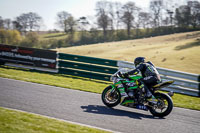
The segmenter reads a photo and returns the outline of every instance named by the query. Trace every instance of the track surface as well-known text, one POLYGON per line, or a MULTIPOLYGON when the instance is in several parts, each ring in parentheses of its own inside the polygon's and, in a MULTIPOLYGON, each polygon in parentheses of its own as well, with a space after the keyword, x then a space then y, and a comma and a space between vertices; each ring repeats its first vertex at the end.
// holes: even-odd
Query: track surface
POLYGON ((92 93, 56 87, 20 81, 10 79, 0 78, 0 106, 5 107, 17 109, 30 112, 53 117, 66 120, 85 124, 112 130, 120 132, 133 133, 196 133, 200 133, 200 111, 196 111, 187 109, 178 108, 174 108, 171 114, 164 119, 154 118, 149 112, 118 106, 113 109, 106 108, 101 101, 101 95, 99 94, 92 93))

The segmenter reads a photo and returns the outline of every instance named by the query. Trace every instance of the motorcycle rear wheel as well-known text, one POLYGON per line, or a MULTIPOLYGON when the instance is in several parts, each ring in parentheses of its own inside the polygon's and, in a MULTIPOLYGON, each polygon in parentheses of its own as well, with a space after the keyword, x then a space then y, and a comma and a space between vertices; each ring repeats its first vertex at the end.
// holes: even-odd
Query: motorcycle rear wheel
POLYGON ((155 93, 154 95, 156 99, 156 104, 152 105, 154 106, 149 107, 149 110, 153 116, 162 117, 164 117, 170 114, 173 108, 173 103, 171 97, 166 94, 162 93, 155 93))
POLYGON ((119 104, 121 99, 121 96, 119 91, 117 90, 113 92, 110 91, 112 91, 112 87, 110 86, 106 87, 103 91, 101 96, 102 100, 102 101, 105 105, 109 107, 113 107, 119 104))

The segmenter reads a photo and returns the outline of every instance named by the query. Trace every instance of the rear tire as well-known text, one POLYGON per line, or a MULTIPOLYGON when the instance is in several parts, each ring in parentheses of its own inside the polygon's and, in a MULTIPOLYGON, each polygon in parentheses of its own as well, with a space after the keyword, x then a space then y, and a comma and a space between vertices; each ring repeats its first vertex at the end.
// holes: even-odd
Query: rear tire
POLYGON ((101 96, 102 100, 102 101, 105 105, 109 107, 113 107, 119 104, 121 99, 121 96, 119 91, 118 90, 113 93, 115 94, 112 94, 114 96, 111 96, 111 92, 112 88, 112 86, 110 86, 106 87, 103 91, 101 96))
POLYGON ((152 106, 154 107, 149 107, 149 110, 153 116, 162 117, 164 117, 170 114, 173 108, 173 103, 171 97, 166 94, 162 93, 155 93, 154 95, 157 100, 157 105, 152 106), (156 111, 158 108, 158 110, 161 109, 161 112, 156 111), (162 108, 165 109, 164 113, 163 111, 162 113, 162 108), (167 106, 168 107, 164 108, 165 106, 166 104, 167 106))

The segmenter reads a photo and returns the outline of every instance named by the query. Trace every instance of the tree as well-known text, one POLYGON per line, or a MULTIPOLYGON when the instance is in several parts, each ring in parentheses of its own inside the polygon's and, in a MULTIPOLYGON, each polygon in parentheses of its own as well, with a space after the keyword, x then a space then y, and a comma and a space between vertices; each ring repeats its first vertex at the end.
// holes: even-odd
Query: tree
POLYGON ((11 25, 12 23, 11 19, 4 19, 4 28, 8 30, 9 29, 11 29, 11 25))
POLYGON ((17 45, 20 43, 22 37, 21 37, 20 33, 16 30, 10 30, 0 29, 0 43, 8 44, 17 45))
POLYGON ((9 35, 10 33, 9 37, 10 41, 7 42, 10 44, 15 45, 19 45, 22 39, 20 32, 16 30, 7 30, 10 32, 9 35))
POLYGON ((125 4, 125 6, 124 4, 122 8, 123 12, 122 21, 126 26, 128 38, 130 38, 130 33, 131 29, 133 26, 134 21, 135 17, 134 15, 137 14, 137 13, 139 9, 135 4, 134 2, 129 2, 125 4))
POLYGON ((14 24, 16 24, 15 26, 17 25, 18 28, 21 27, 20 30, 24 32, 38 30, 40 29, 40 26, 42 21, 42 17, 41 17, 36 13, 31 12, 27 13, 24 13, 17 17, 14 24))
POLYGON ((152 15, 153 21, 153 27, 160 27, 161 25, 162 18, 160 17, 162 17, 161 12, 163 8, 163 4, 162 0, 152 0, 150 3, 150 11, 152 15))
POLYGON ((4 21, 2 17, 0 15, 0 29, 3 28, 4 28, 4 21))
POLYGON ((139 12, 138 19, 138 23, 140 23, 141 27, 145 29, 145 28, 149 28, 150 27, 151 15, 147 12, 139 12))
POLYGON ((65 26, 65 32, 68 33, 70 33, 73 37, 73 35, 75 31, 76 22, 73 16, 68 17, 64 22, 65 26))
POLYGON ((79 24, 79 27, 81 30, 82 31, 88 30, 87 29, 88 24, 89 26, 89 22, 86 17, 81 17, 77 20, 79 24))
POLYGON ((100 1, 96 3, 96 7, 97 15, 96 13, 97 19, 97 23, 99 27, 103 29, 104 42, 105 41, 107 40, 107 32, 110 25, 111 27, 111 18, 109 16, 109 11, 108 13, 109 5, 107 1, 100 1))
POLYGON ((65 33, 71 32, 69 33, 73 34, 74 30, 74 26, 76 25, 76 21, 75 21, 73 16, 69 13, 65 11, 60 11, 62 12, 58 12, 57 15, 57 24, 60 28, 64 30, 65 33))
POLYGON ((171 29, 174 24, 174 21, 175 9, 179 7, 181 5, 183 5, 182 1, 170 0, 163 0, 162 3, 163 7, 162 5, 162 14, 163 12, 162 17, 162 26, 172 26, 170 27, 171 29))
POLYGON ((28 47, 32 47, 30 48, 35 47, 38 45, 39 41, 39 37, 37 33, 35 32, 29 32, 25 35, 25 39, 23 41, 22 39, 21 46, 28 47))
POLYGON ((3 19, 0 15, 0 29, 5 29, 9 30, 13 29, 12 22, 12 20, 8 18, 7 19, 3 19))
POLYGON ((110 27, 108 34, 109 32, 108 39, 111 40, 118 40, 118 31, 120 27, 121 21, 121 17, 122 11, 121 13, 122 5, 120 2, 107 2, 108 4, 108 15, 110 19, 110 26, 108 27, 110 27))
POLYGON ((190 23, 191 19, 190 11, 190 7, 186 5, 182 5, 184 6, 180 6, 180 7, 176 9, 175 15, 176 23, 178 26, 179 27, 188 27, 190 23))
POLYGON ((12 21, 13 29, 17 30, 21 32, 22 32, 23 28, 22 24, 21 26, 20 23, 16 21, 12 21))
POLYGON ((190 9, 191 19, 191 21, 190 22, 194 29, 195 28, 196 28, 197 25, 200 25, 200 2, 196 1, 188 1, 188 3, 187 4, 190 9))
POLYGON ((8 34, 6 30, 4 29, 0 29, 0 43, 8 44, 8 40, 7 42, 8 38, 7 40, 7 34, 8 34))
POLYGON ((57 15, 57 24, 62 30, 63 28, 63 31, 67 33, 66 27, 65 24, 65 20, 71 16, 71 14, 69 14, 69 13, 65 11, 60 11, 62 12, 58 12, 57 15))
POLYGON ((117 14, 116 15, 114 19, 116 23, 116 27, 117 33, 120 26, 121 20, 121 15, 122 11, 121 13, 122 5, 122 4, 118 2, 116 2, 115 4, 114 2, 115 11, 113 11, 117 14))
POLYGON ((143 28, 146 33, 146 36, 149 32, 150 24, 152 20, 151 15, 147 12, 142 11, 138 13, 136 24, 136 29, 137 27, 136 32, 136 36, 139 37, 139 33, 141 33, 140 30, 141 32, 140 28, 143 28))
POLYGON ((81 17, 77 20, 78 22, 78 26, 81 31, 81 41, 84 37, 85 34, 86 36, 86 32, 88 28, 89 22, 86 17, 81 17))

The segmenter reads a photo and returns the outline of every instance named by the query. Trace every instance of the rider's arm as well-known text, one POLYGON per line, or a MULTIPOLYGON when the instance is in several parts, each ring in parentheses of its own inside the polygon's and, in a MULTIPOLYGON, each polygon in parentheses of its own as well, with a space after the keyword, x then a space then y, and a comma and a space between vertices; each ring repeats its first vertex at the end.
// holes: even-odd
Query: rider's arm
POLYGON ((144 66, 144 64, 140 64, 137 68, 127 73, 129 75, 136 75, 141 71, 143 70, 144 66))

